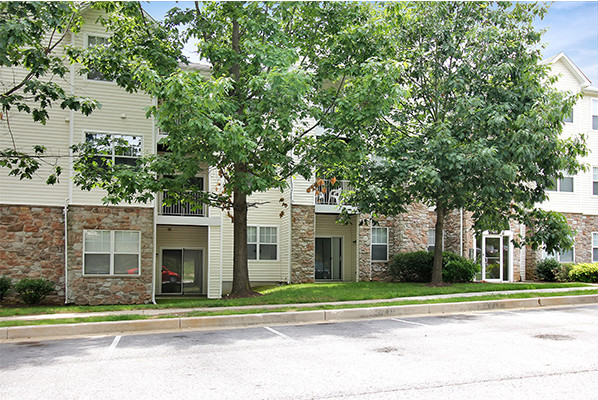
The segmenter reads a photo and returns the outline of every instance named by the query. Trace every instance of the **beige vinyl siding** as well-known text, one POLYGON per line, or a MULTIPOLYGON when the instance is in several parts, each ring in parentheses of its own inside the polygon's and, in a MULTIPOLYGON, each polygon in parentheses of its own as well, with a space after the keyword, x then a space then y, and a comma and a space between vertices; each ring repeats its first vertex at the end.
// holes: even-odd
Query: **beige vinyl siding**
POLYGON ((355 224, 357 220, 355 216, 352 219, 352 224, 345 225, 340 223, 336 223, 338 215, 334 214, 316 214, 316 225, 315 234, 316 238, 321 237, 342 237, 342 281, 355 281, 356 273, 357 236, 355 224))
MULTIPOLYGON (((270 190, 266 192, 255 194, 249 197, 248 202, 266 203, 248 209, 248 226, 277 227, 277 244, 278 260, 248 260, 249 279, 254 282, 287 282, 289 278, 289 264, 290 244, 289 240, 290 230, 290 209, 282 207, 279 198, 284 198, 287 203, 291 192, 287 189, 283 194, 278 190, 270 190), (284 217, 280 217, 280 212, 284 210, 284 217)), ((223 281, 232 281, 233 254, 233 224, 228 216, 223 216, 223 281)))
POLYGON ((291 178, 292 192, 292 204, 303 205, 315 205, 315 197, 313 191, 307 192, 307 189, 314 183, 298 175, 291 178))
MULTIPOLYGON (((540 206, 545 209, 568 213, 598 214, 598 196, 592 196, 592 182, 593 174, 592 167, 598 167, 598 132, 592 130, 591 105, 592 99, 598 98, 595 94, 585 93, 583 97, 578 100, 573 109, 573 123, 564 123, 562 136, 566 138, 582 134, 586 134, 586 143, 591 152, 583 160, 589 167, 589 171, 580 171, 574 178, 574 193, 554 192, 549 192, 549 199, 540 206)), ((552 73, 560 75, 556 86, 558 90, 577 93, 583 90, 580 86, 581 83, 562 59, 551 66, 552 73)))
POLYGON ((209 245, 208 268, 208 280, 207 294, 208 298, 220 298, 222 295, 221 272, 222 258, 222 242, 221 238, 222 228, 218 226, 209 226, 208 231, 209 237, 208 241, 209 245))
MULTIPOLYGON (((44 145, 47 150, 47 155, 57 156, 57 158, 49 158, 45 160, 51 164, 57 161, 62 168, 62 172, 59 183, 52 185, 46 185, 46 178, 53 172, 53 168, 41 162, 41 167, 32 179, 19 180, 18 177, 8 176, 8 170, 3 168, 0 178, 0 203, 7 204, 21 204, 59 206, 63 206, 68 195, 69 169, 69 122, 64 119, 68 117, 69 112, 58 109, 53 109, 49 111, 50 117, 45 126, 39 123, 34 122, 30 115, 14 111, 10 111, 9 115, 11 128, 18 150, 32 155, 34 145, 44 145)), ((12 148, 13 146, 5 115, 0 122, 0 148, 12 148)))
POLYGON ((203 274, 202 281, 204 285, 202 292, 206 292, 206 284, 208 277, 208 227, 184 226, 164 226, 158 225, 156 228, 157 233, 156 248, 156 270, 156 293, 160 293, 161 279, 161 267, 162 263, 161 259, 162 255, 161 253, 162 249, 203 249, 203 274))

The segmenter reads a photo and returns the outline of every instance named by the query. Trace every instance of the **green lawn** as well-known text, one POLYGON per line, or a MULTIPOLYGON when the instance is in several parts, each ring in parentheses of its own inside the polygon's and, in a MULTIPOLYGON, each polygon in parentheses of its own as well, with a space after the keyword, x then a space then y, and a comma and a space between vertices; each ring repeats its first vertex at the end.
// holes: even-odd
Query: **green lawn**
POLYGON ((306 303, 382 299, 442 294, 467 293, 493 291, 572 287, 580 287, 588 285, 579 283, 473 283, 457 284, 439 287, 432 287, 425 284, 370 282, 343 282, 341 283, 320 283, 257 288, 263 296, 258 297, 234 299, 211 299, 201 298, 189 299, 179 298, 159 299, 157 305, 150 304, 142 305, 79 306, 0 307, 0 316, 6 316, 59 313, 77 313, 107 311, 167 308, 183 308, 281 304, 306 303))

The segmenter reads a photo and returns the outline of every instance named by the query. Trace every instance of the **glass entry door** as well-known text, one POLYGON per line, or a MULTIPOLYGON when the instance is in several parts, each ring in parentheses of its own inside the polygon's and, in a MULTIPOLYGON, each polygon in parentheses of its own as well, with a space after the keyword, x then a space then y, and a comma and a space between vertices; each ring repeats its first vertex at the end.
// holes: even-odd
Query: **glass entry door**
POLYGON ((338 237, 334 238, 315 238, 315 279, 320 280, 341 280, 342 260, 342 238, 338 237))
POLYGON ((477 240, 476 253, 476 258, 481 265, 481 272, 478 276, 478 279, 486 281, 511 281, 512 252, 511 243, 512 235, 509 231, 501 234, 484 234, 480 240, 477 240))
POLYGON ((203 251, 190 249, 164 249, 162 252, 162 259, 161 276, 162 288, 161 293, 166 294, 198 294, 202 293, 203 264, 203 251))

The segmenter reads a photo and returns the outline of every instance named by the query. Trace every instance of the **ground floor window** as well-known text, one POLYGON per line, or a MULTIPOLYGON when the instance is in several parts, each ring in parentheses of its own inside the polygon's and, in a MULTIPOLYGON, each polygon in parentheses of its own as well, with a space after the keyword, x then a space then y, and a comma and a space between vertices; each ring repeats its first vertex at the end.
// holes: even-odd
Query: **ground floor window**
MULTIPOLYGON (((433 252, 435 248, 435 228, 430 228, 427 235, 428 237, 428 242, 427 249, 429 252, 433 252)), ((443 242, 442 244, 442 248, 444 251, 444 244, 443 242)), ((444 243, 444 231, 443 233, 443 241, 444 243)))
POLYGON ((553 258, 562 263, 573 263, 575 259, 574 248, 574 247, 569 250, 566 250, 561 252, 547 253, 544 249, 542 253, 542 258, 544 259, 549 258, 553 258))
POLYGON ((247 246, 248 260, 277 260, 277 227, 255 227, 247 226, 247 246))
POLYGON ((372 227, 371 255, 371 261, 388 261, 388 228, 382 227, 372 227))
POLYGON ((119 275, 132 274, 139 275, 140 269, 140 231, 135 231, 84 230, 83 257, 83 273, 86 275, 119 275))
POLYGON ((598 262, 598 232, 593 232, 592 235, 592 262, 598 262))

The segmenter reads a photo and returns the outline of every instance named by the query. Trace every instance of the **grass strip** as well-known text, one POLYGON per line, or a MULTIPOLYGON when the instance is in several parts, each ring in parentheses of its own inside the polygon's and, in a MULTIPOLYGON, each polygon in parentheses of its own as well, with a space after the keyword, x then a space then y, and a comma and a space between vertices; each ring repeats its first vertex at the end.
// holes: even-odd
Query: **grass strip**
POLYGON ((256 288, 263 296, 246 298, 230 299, 217 299, 197 298, 191 299, 177 298, 159 299, 158 304, 81 306, 69 305, 64 306, 10 307, 0 307, 0 317, 42 314, 76 313, 152 309, 220 307, 232 306, 309 303, 385 299, 432 295, 484 292, 488 291, 523 290, 582 287, 590 285, 580 283, 463 283, 437 287, 429 286, 425 284, 405 283, 370 282, 337 282, 333 283, 319 283, 256 288))
POLYGON ((594 290, 583 290, 564 292, 542 293, 543 292, 520 293, 475 296, 471 297, 460 297, 440 299, 414 300, 393 301, 370 304, 353 304, 331 305, 296 307, 286 307, 274 309, 255 308, 239 310, 197 311, 181 314, 167 314, 156 316, 140 315, 132 314, 113 316, 54 319, 27 321, 0 321, 0 327, 19 326, 46 325, 77 323, 114 321, 170 318, 187 317, 216 316, 284 312, 361 308, 368 308, 390 306, 422 304, 452 303, 474 301, 484 301, 506 299, 570 296, 598 294, 598 289, 594 290))

